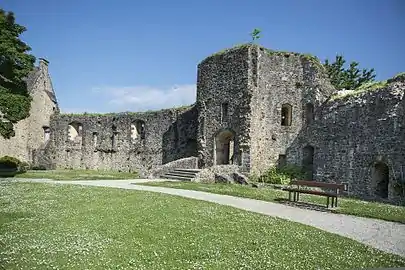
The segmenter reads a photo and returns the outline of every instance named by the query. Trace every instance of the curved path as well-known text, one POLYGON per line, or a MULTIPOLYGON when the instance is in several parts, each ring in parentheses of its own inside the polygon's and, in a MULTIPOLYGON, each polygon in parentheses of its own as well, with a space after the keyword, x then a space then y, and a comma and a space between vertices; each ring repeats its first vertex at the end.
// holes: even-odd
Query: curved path
POLYGON ((303 209, 275 203, 243 198, 197 191, 158 187, 134 185, 151 181, 146 179, 126 180, 99 180, 77 181, 58 181, 42 179, 18 179, 18 181, 24 181, 45 183, 70 184, 108 187, 157 192, 212 202, 230 206, 253 212, 259 213, 292 221, 308 225, 333 233, 350 238, 383 251, 399 255, 405 258, 405 224, 391 222, 380 220, 318 211, 303 209))

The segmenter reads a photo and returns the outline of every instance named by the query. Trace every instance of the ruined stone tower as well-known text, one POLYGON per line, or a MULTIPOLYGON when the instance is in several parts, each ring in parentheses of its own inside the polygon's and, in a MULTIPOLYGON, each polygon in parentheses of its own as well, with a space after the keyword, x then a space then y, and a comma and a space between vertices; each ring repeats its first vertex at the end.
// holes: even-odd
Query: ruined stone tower
POLYGON ((197 103, 199 114, 198 148, 202 167, 208 166, 233 163, 242 166, 243 170, 259 173, 273 164, 286 163, 286 151, 302 128, 309 122, 313 121, 314 112, 332 93, 334 89, 325 78, 323 67, 314 57, 299 54, 274 52, 254 45, 244 45, 214 55, 201 62, 198 68, 197 95, 197 103))
POLYGON ((7 155, 16 157, 23 161, 31 162, 33 153, 38 149, 45 147, 51 136, 50 123, 51 116, 59 111, 59 109, 56 97, 48 70, 48 61, 40 57, 39 62, 39 66, 34 68, 27 78, 27 87, 32 98, 30 113, 30 117, 18 122, 15 126, 15 136, 10 139, 5 139, 0 136, 0 156, 4 156, 7 155))

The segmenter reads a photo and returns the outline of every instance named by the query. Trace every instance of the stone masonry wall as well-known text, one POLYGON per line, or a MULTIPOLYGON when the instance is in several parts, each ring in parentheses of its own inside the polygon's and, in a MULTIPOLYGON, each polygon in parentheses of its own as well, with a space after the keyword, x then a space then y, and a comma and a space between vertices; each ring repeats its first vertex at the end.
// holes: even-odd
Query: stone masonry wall
POLYGON ((50 76, 48 72, 48 63, 45 59, 40 59, 39 67, 36 67, 27 78, 27 87, 33 99, 31 103, 30 116, 27 118, 18 122, 15 126, 15 136, 9 139, 5 139, 0 135, 0 157, 7 155, 15 157, 23 161, 32 163, 33 152, 45 145, 45 130, 50 124, 51 115, 59 111, 50 76))
POLYGON ((251 104, 252 109, 251 136, 251 159, 252 173, 259 173, 278 163, 279 155, 285 155, 286 150, 306 123, 306 105, 311 103, 316 111, 324 100, 333 93, 334 89, 326 78, 323 68, 317 60, 309 56, 292 53, 273 52, 263 48, 257 47, 251 49, 256 51, 256 58, 253 64, 257 65, 257 75, 252 75, 253 80, 250 86, 254 89, 254 93, 251 104), (291 125, 287 126, 281 126, 282 104, 287 104, 291 105, 291 125))
POLYGON ((16 136, 7 140, 0 136, 0 156, 8 155, 49 168, 92 169, 124 171, 137 171, 146 176, 163 164, 171 164, 160 169, 167 169, 178 164, 194 166, 198 158, 199 168, 205 168, 218 164, 217 160, 222 160, 227 149, 222 142, 233 136, 231 162, 246 172, 258 173, 281 161, 311 168, 313 180, 333 182, 348 182, 349 194, 364 198, 382 199, 375 192, 382 187, 378 181, 382 176, 376 172, 376 164, 387 164, 389 173, 388 196, 382 200, 393 202, 405 201, 405 188, 402 195, 396 190, 399 183, 405 186, 405 75, 391 79, 382 89, 344 96, 333 96, 335 91, 329 82, 320 63, 311 56, 294 53, 276 52, 252 44, 240 46, 217 53, 203 60, 198 66, 196 104, 185 108, 169 109, 153 112, 97 115, 70 115, 60 114, 48 70, 48 61, 41 59, 40 64, 27 79, 29 89, 33 99, 30 117, 16 124, 16 136), (281 126, 282 104, 291 105, 291 125, 281 126), (308 164, 308 149, 313 150, 308 164), (312 114, 308 108, 308 103, 313 105, 312 114))
POLYGON ((0 136, 0 157, 5 156, 12 156, 17 158, 23 161, 28 162, 30 158, 27 142, 28 138, 27 130, 29 125, 29 118, 28 118, 18 122, 18 123, 14 124, 15 136, 9 139, 6 139, 0 136))
POLYGON ((56 168, 80 169, 93 169, 123 171, 138 171, 144 174, 149 170, 157 166, 182 157, 196 156, 196 110, 194 106, 189 108, 170 109, 153 112, 101 115, 56 115, 51 122, 52 136, 44 154, 51 157, 52 162, 56 168), (145 138, 138 135, 136 139, 131 138, 133 133, 131 125, 139 120, 144 121, 145 138), (81 126, 81 133, 73 140, 69 139, 69 124, 76 127, 81 126))
POLYGON ((306 126, 297 137, 287 152, 288 162, 301 165, 303 158, 303 147, 310 145, 314 147, 314 177, 316 181, 339 182, 347 182, 349 189, 348 194, 361 197, 377 199, 376 190, 378 184, 373 177, 373 168, 377 162, 382 162, 388 165, 389 171, 388 197, 386 200, 394 202, 405 198, 395 192, 395 185, 399 183, 405 183, 405 100, 404 96, 405 86, 405 78, 392 81, 382 89, 344 97, 339 97, 326 102, 317 113, 317 120, 311 125, 306 126))
POLYGON ((198 119, 198 134, 197 138, 200 162, 200 167, 208 167, 214 165, 216 160, 215 145, 215 137, 222 131, 228 131, 236 135, 234 141, 235 163, 242 166, 242 151, 249 151, 249 142, 250 101, 252 93, 249 90, 248 86, 249 80, 249 60, 250 50, 248 46, 244 46, 231 49, 224 52, 218 53, 203 60, 198 66, 197 93, 197 108, 199 112, 198 119), (227 105, 227 117, 222 117, 221 106, 225 102, 227 105))

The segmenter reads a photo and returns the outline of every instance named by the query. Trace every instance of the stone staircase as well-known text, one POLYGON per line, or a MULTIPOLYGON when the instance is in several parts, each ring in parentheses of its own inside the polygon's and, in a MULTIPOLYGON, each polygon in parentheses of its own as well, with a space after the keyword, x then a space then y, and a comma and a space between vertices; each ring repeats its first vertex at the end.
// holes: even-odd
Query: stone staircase
POLYGON ((186 181, 191 181, 196 175, 200 170, 201 169, 174 169, 160 176, 161 179, 170 179, 186 181))

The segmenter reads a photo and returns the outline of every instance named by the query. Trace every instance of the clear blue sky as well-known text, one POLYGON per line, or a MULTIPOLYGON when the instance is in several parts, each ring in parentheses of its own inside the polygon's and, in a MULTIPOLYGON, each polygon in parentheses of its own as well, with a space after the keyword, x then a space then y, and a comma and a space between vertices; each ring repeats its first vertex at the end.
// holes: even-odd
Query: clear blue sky
POLYGON ((249 32, 254 28, 261 28, 263 32, 259 43, 273 49, 311 53, 322 59, 334 57, 336 53, 343 53, 347 60, 359 60, 361 67, 376 68, 378 79, 386 79, 405 70, 405 0, 337 0, 333 1, 315 0, 286 0, 282 1, 260 0, 205 0, 201 1, 185 0, 37 0, 2 0, 0 7, 16 14, 17 22, 27 27, 27 31, 22 38, 33 48, 32 53, 37 57, 44 57, 50 61, 50 71, 57 96, 62 110, 80 112, 135 111, 168 107, 195 102, 196 65, 207 56, 221 49, 249 41, 249 32))

